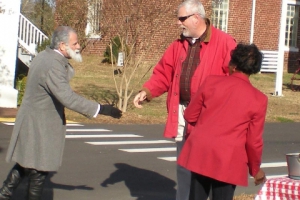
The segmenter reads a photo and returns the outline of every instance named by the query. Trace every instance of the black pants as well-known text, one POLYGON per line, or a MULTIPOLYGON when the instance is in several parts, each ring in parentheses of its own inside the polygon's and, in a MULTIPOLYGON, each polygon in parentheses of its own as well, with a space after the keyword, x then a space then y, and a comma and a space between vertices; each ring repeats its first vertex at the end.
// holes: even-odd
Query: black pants
POLYGON ((192 172, 191 183, 190 195, 189 200, 207 200, 207 199, 209 195, 210 189, 212 189, 212 200, 232 200, 233 198, 236 185, 234 185, 216 180, 196 173, 192 172))
POLYGON ((24 177, 28 175, 28 187, 26 197, 27 200, 40 200, 42 195, 43 188, 48 172, 40 171, 39 171, 35 169, 25 168, 20 165, 17 162, 16 165, 12 168, 3 184, 2 188, 0 188, 0 200, 8 200, 12 198, 13 192, 18 186, 21 182, 24 177))

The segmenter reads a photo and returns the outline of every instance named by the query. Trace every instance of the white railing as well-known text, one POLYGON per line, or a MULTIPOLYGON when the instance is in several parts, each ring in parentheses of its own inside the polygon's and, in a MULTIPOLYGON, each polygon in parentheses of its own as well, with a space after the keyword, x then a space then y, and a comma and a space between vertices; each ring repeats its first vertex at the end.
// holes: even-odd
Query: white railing
POLYGON ((36 49, 37 45, 39 45, 48 38, 44 33, 43 33, 33 24, 27 18, 21 14, 20 13, 19 25, 19 29, 18 36, 19 44, 29 52, 30 54, 35 55, 36 55, 36 49))
POLYGON ((260 51, 263 53, 263 58, 260 72, 271 72, 276 73, 278 68, 278 51, 269 51, 264 50, 260 51))

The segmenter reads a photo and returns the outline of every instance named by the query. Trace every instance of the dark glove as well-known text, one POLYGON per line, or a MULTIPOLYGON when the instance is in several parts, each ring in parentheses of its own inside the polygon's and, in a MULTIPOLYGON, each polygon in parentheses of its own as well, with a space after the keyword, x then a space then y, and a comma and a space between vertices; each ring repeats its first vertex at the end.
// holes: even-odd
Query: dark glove
POLYGON ((122 114, 122 111, 117 108, 116 108, 111 105, 100 105, 100 109, 99 114, 110 116, 114 118, 119 118, 117 119, 121 118, 122 114))

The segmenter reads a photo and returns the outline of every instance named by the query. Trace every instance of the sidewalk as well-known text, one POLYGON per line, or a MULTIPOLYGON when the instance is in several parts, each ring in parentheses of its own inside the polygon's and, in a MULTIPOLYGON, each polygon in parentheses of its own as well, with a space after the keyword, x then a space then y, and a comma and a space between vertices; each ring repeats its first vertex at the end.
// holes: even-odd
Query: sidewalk
POLYGON ((18 108, 4 108, 0 107, 0 121, 15 121, 16 113, 17 115, 18 108))

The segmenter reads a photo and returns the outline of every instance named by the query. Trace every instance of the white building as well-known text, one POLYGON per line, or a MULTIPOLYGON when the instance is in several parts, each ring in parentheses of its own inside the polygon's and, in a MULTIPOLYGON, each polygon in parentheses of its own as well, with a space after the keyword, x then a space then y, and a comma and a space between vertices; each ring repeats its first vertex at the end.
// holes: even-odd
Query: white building
POLYGON ((0 107, 15 108, 17 107, 17 99, 18 91, 14 88, 14 84, 16 64, 17 55, 18 39, 18 31, 20 10, 21 0, 0 0, 0 7, 1 11, 0 16, 0 22, 2 29, 0 32, 0 107))

